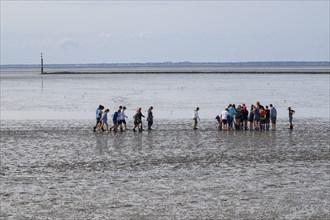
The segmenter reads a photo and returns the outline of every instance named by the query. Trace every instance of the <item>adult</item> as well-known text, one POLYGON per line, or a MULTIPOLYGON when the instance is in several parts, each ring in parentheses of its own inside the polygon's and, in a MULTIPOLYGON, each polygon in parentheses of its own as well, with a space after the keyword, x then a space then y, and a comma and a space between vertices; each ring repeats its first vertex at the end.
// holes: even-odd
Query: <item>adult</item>
POLYGON ((148 114, 147 118, 148 124, 148 130, 152 130, 151 127, 153 124, 153 111, 152 113, 153 107, 151 106, 148 110, 148 114))
POLYGON ((133 130, 135 133, 136 129, 137 127, 141 133, 143 129, 142 126, 142 117, 145 117, 142 113, 141 111, 143 110, 139 107, 138 109, 137 107, 136 114, 133 116, 134 120, 134 126, 133 130))
POLYGON ((270 117, 272 126, 272 130, 276 130, 276 125, 277 115, 277 111, 275 107, 271 104, 270 105, 270 117))
POLYGON ((254 117, 253 120, 254 124, 254 128, 255 130, 259 130, 260 124, 260 114, 259 109, 255 106, 253 106, 253 113, 254 117))
POLYGON ((254 127, 254 110, 255 106, 253 105, 251 105, 250 111, 248 117, 249 125, 249 129, 252 131, 254 127))
POLYGON ((248 115, 249 113, 247 109, 245 104, 242 105, 241 116, 242 114, 243 129, 246 130, 248 129, 248 124, 247 126, 248 122, 248 115))

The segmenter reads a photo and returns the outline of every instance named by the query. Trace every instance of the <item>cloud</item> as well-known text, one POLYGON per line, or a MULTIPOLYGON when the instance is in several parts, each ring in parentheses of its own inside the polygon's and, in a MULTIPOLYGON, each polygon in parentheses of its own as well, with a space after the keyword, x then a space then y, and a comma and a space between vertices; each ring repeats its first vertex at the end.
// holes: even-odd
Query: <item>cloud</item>
POLYGON ((151 38, 151 32, 145 31, 143 32, 141 32, 136 35, 137 38, 145 38, 146 39, 151 38))
POLYGON ((113 37, 113 34, 111 33, 101 33, 96 36, 99 38, 103 38, 107 39, 113 37))
POLYGON ((62 40, 57 43, 60 48, 65 49, 75 49, 79 47, 79 43, 77 41, 70 39, 64 39, 62 40))

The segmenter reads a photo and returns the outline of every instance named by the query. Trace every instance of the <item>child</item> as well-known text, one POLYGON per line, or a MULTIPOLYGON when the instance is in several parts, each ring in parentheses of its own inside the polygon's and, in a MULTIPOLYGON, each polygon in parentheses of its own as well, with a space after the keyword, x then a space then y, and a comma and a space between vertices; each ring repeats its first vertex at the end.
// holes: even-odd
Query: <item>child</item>
POLYGON ((293 118, 293 114, 296 112, 292 109, 291 108, 291 107, 288 108, 289 116, 290 130, 293 130, 293 122, 292 124, 293 118))
POLYGON ((199 119, 200 122, 199 114, 198 116, 199 107, 198 107, 194 110, 193 117, 194 122, 193 129, 197 129, 197 124, 199 119))
POLYGON ((108 119, 107 115, 110 110, 108 109, 106 109, 102 115, 101 122, 102 123, 101 126, 102 131, 105 131, 103 125, 104 127, 104 123, 106 126, 106 130, 109 130, 108 125, 108 121, 107 123, 108 119))

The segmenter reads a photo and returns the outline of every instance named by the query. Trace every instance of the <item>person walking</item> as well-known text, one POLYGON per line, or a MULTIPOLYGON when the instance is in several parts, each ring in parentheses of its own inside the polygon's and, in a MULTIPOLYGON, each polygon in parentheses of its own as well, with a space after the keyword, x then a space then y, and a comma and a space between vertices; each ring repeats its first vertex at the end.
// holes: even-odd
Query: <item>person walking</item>
POLYGON ((96 123, 94 127, 93 126, 93 131, 95 132, 97 127, 100 127, 101 125, 101 121, 100 121, 101 119, 104 107, 105 106, 100 105, 99 106, 96 110, 96 123))
POLYGON ((128 118, 125 113, 126 108, 125 105, 122 109, 121 114, 121 123, 123 124, 124 128, 123 132, 124 130, 125 132, 127 128, 126 125, 126 118, 128 118))
POLYGON ((147 118, 148 124, 148 130, 152 130, 151 127, 153 124, 153 111, 152 113, 153 107, 151 106, 148 110, 148 114, 147 118))
POLYGON ((113 115, 113 125, 110 129, 110 131, 113 130, 115 132, 117 132, 118 125, 119 119, 119 115, 121 111, 121 108, 119 108, 113 115))
POLYGON ((101 122, 102 123, 101 126, 102 131, 105 131, 104 126, 105 125, 106 125, 106 129, 108 132, 109 128, 108 124, 107 120, 108 122, 108 117, 107 115, 110 110, 108 109, 106 109, 102 115, 101 122))
POLYGON ((291 108, 290 106, 288 109, 289 116, 290 130, 293 130, 293 121, 292 123, 293 119, 293 114, 296 112, 292 109, 291 108))
POLYGON ((272 128, 272 130, 276 130, 276 126, 277 112, 276 108, 271 104, 269 105, 270 107, 270 117, 272 128))
POLYGON ((198 115, 199 107, 197 107, 194 111, 193 115, 193 119, 194 123, 193 128, 194 130, 198 129, 197 126, 199 120, 200 122, 199 113, 198 115))
POLYGON ((136 114, 133 116, 134 120, 134 126, 133 131, 135 132, 136 130, 134 129, 138 128, 141 133, 143 129, 142 126, 142 117, 145 117, 142 113, 141 111, 143 110, 139 107, 136 111, 136 114))

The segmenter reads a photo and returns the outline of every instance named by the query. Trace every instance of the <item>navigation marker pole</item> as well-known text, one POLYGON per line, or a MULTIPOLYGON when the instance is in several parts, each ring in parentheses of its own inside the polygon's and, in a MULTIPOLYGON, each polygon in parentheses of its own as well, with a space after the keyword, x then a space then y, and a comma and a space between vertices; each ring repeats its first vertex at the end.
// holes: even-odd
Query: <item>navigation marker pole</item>
POLYGON ((41 52, 41 74, 43 74, 44 73, 43 68, 43 56, 41 52))

